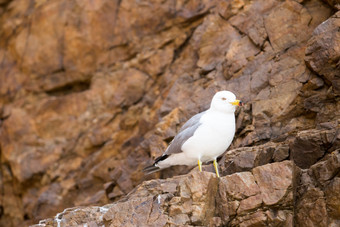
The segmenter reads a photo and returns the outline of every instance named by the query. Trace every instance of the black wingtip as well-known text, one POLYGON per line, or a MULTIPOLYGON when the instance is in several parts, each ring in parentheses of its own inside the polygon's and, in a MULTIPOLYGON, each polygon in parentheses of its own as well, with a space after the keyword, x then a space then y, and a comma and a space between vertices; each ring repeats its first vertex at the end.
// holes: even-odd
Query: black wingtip
POLYGON ((154 165, 156 164, 149 166, 148 166, 143 169, 143 172, 148 175, 149 174, 156 172, 160 170, 162 170, 158 167, 154 165))
POLYGON ((163 154, 163 155, 156 158, 154 164, 150 166, 145 167, 143 170, 144 173, 146 174, 150 174, 158 171, 162 169, 158 167, 155 165, 159 162, 164 160, 170 156, 166 154, 163 154))
POLYGON ((165 154, 163 154, 163 155, 156 158, 154 163, 156 164, 157 163, 160 161, 162 161, 169 157, 169 155, 165 154))

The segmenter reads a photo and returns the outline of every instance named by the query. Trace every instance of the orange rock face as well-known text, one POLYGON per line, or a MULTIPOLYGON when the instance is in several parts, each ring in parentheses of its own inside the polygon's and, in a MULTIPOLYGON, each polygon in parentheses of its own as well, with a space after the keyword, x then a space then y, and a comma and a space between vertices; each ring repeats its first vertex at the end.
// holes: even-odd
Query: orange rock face
MULTIPOLYGON (((311 0, 307 1, 243 0, 217 1, 213 0, 167 1, 54 0, 48 1, 0 0, 0 226, 26 226, 61 213, 56 218, 43 221, 47 225, 56 225, 63 220, 68 225, 121 225, 127 218, 137 225, 168 225, 255 226, 277 225, 290 226, 297 222, 301 226, 335 226, 339 224, 339 162, 340 139, 339 134, 340 105, 339 96, 339 13, 335 1, 311 0), (213 94, 219 90, 230 90, 247 104, 237 110, 237 133, 230 150, 220 159, 221 181, 214 180, 212 173, 190 174, 163 180, 145 181, 155 178, 166 178, 188 173, 190 168, 182 167, 174 168, 146 177, 141 170, 163 152, 182 124, 191 116, 208 108, 213 94), (120 200, 134 188, 135 192, 120 200), (81 206, 86 208, 64 209, 81 206), (195 180, 196 184, 190 185, 191 180, 195 180)), ((204 166, 205 171, 212 171, 211 166, 204 166)))

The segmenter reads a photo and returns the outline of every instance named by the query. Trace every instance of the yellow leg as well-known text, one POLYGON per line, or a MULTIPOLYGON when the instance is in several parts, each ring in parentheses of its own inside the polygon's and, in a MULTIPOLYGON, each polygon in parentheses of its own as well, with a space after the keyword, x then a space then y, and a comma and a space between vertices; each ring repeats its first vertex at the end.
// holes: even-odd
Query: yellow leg
POLYGON ((216 161, 216 159, 214 159, 213 164, 215 168, 215 170, 217 177, 221 177, 219 176, 218 163, 216 161))
POLYGON ((199 171, 202 172, 202 163, 198 158, 198 163, 199 171))

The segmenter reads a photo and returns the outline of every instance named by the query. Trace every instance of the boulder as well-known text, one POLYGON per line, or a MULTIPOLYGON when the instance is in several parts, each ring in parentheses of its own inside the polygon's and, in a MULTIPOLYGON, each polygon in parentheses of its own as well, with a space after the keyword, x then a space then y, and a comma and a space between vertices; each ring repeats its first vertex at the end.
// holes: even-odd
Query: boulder
POLYGON ((294 185, 296 180, 295 167, 292 161, 285 161, 254 168, 252 172, 241 172, 218 178, 214 173, 193 171, 189 174, 175 177, 164 180, 159 179, 147 181, 138 186, 125 198, 115 203, 100 207, 80 207, 65 210, 54 218, 40 221, 40 226, 57 226, 61 225, 70 226, 84 225, 95 226, 103 225, 108 226, 205 226, 209 225, 218 226, 250 226, 256 224, 261 226, 278 224, 288 226, 293 226, 293 221, 294 185))

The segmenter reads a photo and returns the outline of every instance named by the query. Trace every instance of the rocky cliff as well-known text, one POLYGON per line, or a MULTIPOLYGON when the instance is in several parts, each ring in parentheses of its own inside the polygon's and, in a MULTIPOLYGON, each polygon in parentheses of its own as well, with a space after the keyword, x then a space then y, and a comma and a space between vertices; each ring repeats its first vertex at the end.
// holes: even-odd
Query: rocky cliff
POLYGON ((200 226, 340 226, 340 221, 340 20, 339 1, 303 0, 219 0, 140 1, 124 0, 0 0, 0 193, 0 226, 25 226, 39 222, 41 226, 200 226), (162 153, 181 125, 191 116, 207 108, 214 93, 219 90, 231 90, 247 104, 237 111, 237 134, 228 152, 219 160, 222 178, 216 178, 209 164, 202 173, 179 166, 147 177, 140 171, 162 153))

